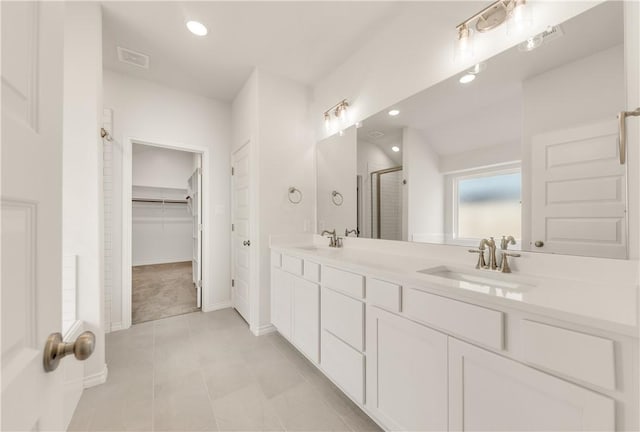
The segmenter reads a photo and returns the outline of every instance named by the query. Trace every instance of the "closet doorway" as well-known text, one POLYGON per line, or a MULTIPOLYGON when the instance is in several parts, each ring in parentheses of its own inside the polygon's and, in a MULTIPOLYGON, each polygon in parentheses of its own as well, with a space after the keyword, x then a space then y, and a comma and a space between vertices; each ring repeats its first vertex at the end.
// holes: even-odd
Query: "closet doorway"
POLYGON ((157 146, 146 143, 131 142, 130 223, 130 301, 129 305, 131 324, 135 324, 202 310, 202 244, 203 210, 202 153, 157 146))

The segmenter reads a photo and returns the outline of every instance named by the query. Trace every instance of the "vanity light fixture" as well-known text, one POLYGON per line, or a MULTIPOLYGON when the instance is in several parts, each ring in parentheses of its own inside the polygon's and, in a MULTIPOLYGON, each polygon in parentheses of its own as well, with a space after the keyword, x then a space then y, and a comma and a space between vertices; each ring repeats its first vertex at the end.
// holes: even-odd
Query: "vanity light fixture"
POLYGON ((329 131, 331 127, 332 119, 332 114, 341 124, 340 132, 342 137, 343 132, 342 127, 346 124, 348 119, 347 117, 349 104, 345 98, 343 100, 331 107, 323 113, 325 128, 329 131))
POLYGON ((468 18, 456 27, 457 33, 457 38, 455 50, 455 59, 463 63, 473 56, 473 48, 472 31, 471 27, 475 22, 475 29, 481 33, 487 32, 496 28, 506 21, 508 35, 519 36, 531 27, 533 23, 531 9, 527 4, 527 0, 498 0, 488 6, 479 12, 468 18))
POLYGON ((388 115, 392 116, 396 116, 399 115, 400 111, 396 109, 393 109, 388 112, 388 115))
POLYGON ((400 148, 397 146, 393 146, 391 149, 393 150, 391 151, 398 152, 400 151, 400 148))
POLYGON ((186 23, 186 26, 191 33, 198 36, 205 36, 208 34, 208 30, 206 26, 203 24, 197 21, 191 20, 186 23))

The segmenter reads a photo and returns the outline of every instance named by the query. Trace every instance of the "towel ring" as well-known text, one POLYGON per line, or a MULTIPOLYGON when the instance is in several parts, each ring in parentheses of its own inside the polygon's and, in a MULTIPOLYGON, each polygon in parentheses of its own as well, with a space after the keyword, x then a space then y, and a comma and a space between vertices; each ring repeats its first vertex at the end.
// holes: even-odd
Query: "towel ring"
POLYGON ((288 200, 293 204, 298 204, 302 201, 303 197, 303 195, 301 191, 295 187, 290 187, 288 190, 288 200), (298 197, 296 200, 294 197, 297 193, 298 197))
POLYGON ((344 200, 342 194, 339 192, 335 190, 331 192, 331 199, 334 205, 339 206, 341 206, 342 205, 344 200))

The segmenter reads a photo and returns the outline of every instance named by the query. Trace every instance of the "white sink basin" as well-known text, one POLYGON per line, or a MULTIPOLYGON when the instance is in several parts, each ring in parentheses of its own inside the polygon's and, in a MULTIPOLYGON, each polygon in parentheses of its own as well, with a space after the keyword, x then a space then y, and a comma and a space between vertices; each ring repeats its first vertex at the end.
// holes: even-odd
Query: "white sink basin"
POLYGON ((296 246, 293 248, 309 252, 331 252, 340 249, 334 248, 330 248, 327 246, 324 247, 320 246, 311 245, 307 246, 296 246))
POLYGON ((487 292, 498 289, 508 291, 524 291, 535 286, 535 281, 525 280, 511 274, 503 274, 496 271, 486 270, 465 270, 457 269, 445 266, 438 266, 421 270, 417 272, 459 282, 461 288, 464 288, 487 292))

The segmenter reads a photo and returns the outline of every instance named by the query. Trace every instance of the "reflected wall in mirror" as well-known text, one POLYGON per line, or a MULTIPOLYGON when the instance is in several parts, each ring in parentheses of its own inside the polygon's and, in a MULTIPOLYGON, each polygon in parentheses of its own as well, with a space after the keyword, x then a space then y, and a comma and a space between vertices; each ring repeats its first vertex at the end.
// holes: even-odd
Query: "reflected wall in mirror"
POLYGON ((357 229, 357 188, 356 165, 357 161, 356 144, 356 127, 350 127, 341 134, 336 134, 322 141, 317 144, 317 217, 319 234, 326 230, 330 231, 335 229, 337 235, 342 236, 346 230, 357 229))
MULTIPOLYGON (((345 167, 344 177, 355 174, 350 186, 356 191, 341 207, 341 225, 358 225, 362 237, 450 244, 477 247, 480 239, 494 237, 499 245, 503 237, 513 236, 518 244, 509 248, 553 253, 618 258, 627 258, 627 182, 625 168, 619 161, 616 114, 625 108, 625 86, 622 2, 606 2, 544 33, 541 45, 531 51, 525 42, 488 60, 471 73, 475 79, 461 83, 462 72, 363 121, 357 132, 357 157, 352 154, 352 143, 335 149, 346 158, 336 165, 345 167), (355 159, 352 166, 347 166, 346 159, 355 159)), ((327 179, 320 164, 323 143, 319 143, 318 213, 326 228, 330 217, 321 214, 327 179)), ((331 181, 343 177, 331 170, 331 181)))

